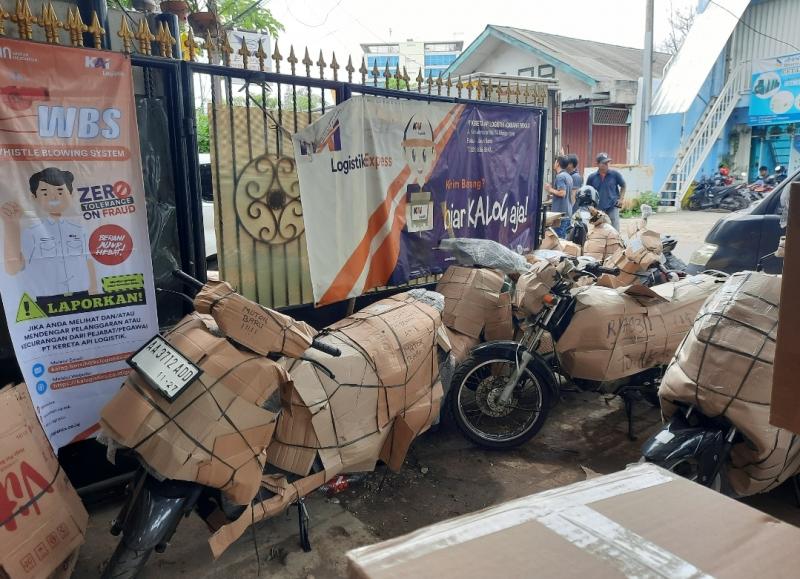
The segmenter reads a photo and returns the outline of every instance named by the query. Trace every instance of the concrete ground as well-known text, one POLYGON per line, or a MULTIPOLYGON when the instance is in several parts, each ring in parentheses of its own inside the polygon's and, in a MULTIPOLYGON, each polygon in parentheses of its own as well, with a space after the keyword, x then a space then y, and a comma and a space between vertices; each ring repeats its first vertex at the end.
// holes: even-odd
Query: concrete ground
MULTIPOLYGON (((725 213, 700 211, 677 211, 666 213, 655 213, 648 220, 648 225, 651 229, 660 233, 669 234, 675 237, 678 241, 675 252, 676 256, 687 262, 692 253, 703 244, 706 235, 717 221, 726 215, 725 213)), ((625 236, 629 227, 635 227, 636 219, 622 219, 620 229, 625 236)))
MULTIPOLYGON (((214 563, 206 541, 209 532, 195 515, 183 521, 166 553, 152 556, 144 574, 145 579, 182 577, 236 579, 261 575, 275 578, 342 577, 346 574, 345 552, 349 549, 403 534, 438 521, 480 509, 500 502, 585 479, 587 472, 612 473, 639 459, 641 443, 660 426, 660 411, 642 402, 635 407, 638 441, 627 440, 625 416, 619 400, 586 393, 568 393, 553 410, 540 434, 519 449, 507 452, 490 452, 473 447, 448 423, 416 440, 400 473, 389 473, 384 466, 331 499, 317 492, 307 500, 311 521, 312 552, 304 554, 298 543, 296 510, 253 527, 214 563)), ((86 545, 82 549, 74 577, 97 577, 117 543, 107 530, 120 505, 108 503, 92 507, 86 545)), ((685 261, 702 243, 707 232, 722 215, 718 213, 682 212, 657 214, 650 218, 650 228, 678 237, 677 255, 685 261)), ((747 500, 755 507, 800 526, 800 509, 794 505, 791 489, 783 487, 771 493, 747 500)))

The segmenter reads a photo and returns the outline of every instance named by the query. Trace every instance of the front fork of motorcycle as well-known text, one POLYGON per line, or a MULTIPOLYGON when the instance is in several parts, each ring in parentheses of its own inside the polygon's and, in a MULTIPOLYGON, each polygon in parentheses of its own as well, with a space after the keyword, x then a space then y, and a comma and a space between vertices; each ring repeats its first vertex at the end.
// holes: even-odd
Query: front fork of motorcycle
POLYGON ((528 365, 534 357, 546 328, 555 311, 557 302, 554 302, 552 306, 548 306, 537 318, 526 331, 520 342, 519 352, 517 356, 517 365, 515 370, 504 387, 498 398, 499 404, 508 404, 511 399, 512 395, 524 373, 528 365))

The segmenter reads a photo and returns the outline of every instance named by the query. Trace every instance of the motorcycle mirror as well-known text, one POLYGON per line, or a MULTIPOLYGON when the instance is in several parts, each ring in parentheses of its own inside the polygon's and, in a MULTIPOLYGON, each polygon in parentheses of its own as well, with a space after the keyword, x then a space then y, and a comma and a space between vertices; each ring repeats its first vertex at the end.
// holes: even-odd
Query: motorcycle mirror
POLYGON ((741 172, 740 175, 743 178, 741 179, 746 179, 747 177, 747 173, 745 172, 741 172))
POLYGON ((640 206, 641 214, 643 219, 646 219, 652 215, 653 211, 651 206, 647 204, 643 204, 640 206))

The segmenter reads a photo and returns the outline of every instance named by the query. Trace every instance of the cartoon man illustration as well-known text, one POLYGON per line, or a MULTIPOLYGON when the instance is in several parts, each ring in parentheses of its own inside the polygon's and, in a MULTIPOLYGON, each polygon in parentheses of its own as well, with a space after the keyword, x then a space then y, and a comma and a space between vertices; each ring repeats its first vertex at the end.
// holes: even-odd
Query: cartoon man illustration
POLYGON ((73 173, 50 167, 30 176, 29 187, 32 200, 39 219, 26 227, 22 228, 23 208, 16 202, 7 202, 0 206, 0 217, 4 225, 4 264, 6 273, 11 276, 24 275, 23 289, 30 295, 43 298, 67 295, 85 295, 97 293, 97 281, 94 263, 89 252, 86 235, 81 224, 65 218, 73 204, 73 173))
POLYGON ((406 279, 425 275, 429 272, 433 250, 438 244, 435 233, 435 208, 435 198, 426 185, 436 161, 436 151, 433 126, 427 118, 416 113, 406 124, 402 146, 405 160, 411 172, 406 184, 406 224, 402 236, 403 240, 393 278, 406 279))

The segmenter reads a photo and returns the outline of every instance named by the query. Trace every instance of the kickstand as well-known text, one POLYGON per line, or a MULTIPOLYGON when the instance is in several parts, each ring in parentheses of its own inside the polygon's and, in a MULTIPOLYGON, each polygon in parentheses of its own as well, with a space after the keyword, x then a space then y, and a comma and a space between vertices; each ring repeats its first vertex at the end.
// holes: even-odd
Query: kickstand
POLYGON ((634 435, 633 426, 633 408, 634 400, 632 396, 628 395, 623 395, 624 407, 627 419, 628 427, 627 431, 627 435, 629 440, 634 441, 638 438, 634 435))
POLYGON ((310 552, 312 548, 310 543, 308 527, 309 517, 304 498, 299 498, 295 505, 298 509, 299 532, 300 538, 300 545, 304 552, 310 552))
POLYGON ((791 477, 794 494, 796 503, 798 508, 800 508, 800 475, 796 475, 791 477))

